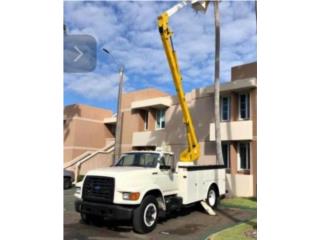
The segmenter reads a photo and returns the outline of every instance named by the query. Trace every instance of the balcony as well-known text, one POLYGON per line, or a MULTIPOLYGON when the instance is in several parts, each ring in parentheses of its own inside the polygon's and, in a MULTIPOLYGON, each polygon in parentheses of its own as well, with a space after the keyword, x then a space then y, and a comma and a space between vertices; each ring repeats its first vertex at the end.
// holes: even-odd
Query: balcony
POLYGON ((132 102, 131 107, 131 109, 147 109, 151 108, 160 109, 168 108, 171 104, 172 106, 172 99, 169 97, 160 97, 158 98, 153 98, 144 100, 136 101, 132 102))
POLYGON ((107 124, 116 124, 117 119, 116 116, 112 116, 114 117, 104 118, 104 123, 107 124))
POLYGON ((165 131, 164 129, 160 129, 160 130, 151 131, 135 132, 133 134, 132 145, 133 147, 144 146, 161 146, 164 144, 165 140, 165 131))
MULTIPOLYGON (((252 140, 253 138, 253 122, 250 120, 247 120, 243 121, 220 122, 221 132, 221 139, 222 141, 241 140, 252 140)), ((210 127, 210 141, 215 141, 215 124, 211 122, 210 127)))

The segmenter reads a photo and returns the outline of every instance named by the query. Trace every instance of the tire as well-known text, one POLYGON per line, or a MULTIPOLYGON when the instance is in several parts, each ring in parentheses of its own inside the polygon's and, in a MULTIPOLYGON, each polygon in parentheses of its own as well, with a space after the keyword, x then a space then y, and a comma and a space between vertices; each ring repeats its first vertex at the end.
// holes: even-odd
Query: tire
POLYGON ((219 196, 218 189, 214 186, 210 186, 209 191, 208 189, 207 197, 206 201, 209 206, 213 209, 214 209, 218 206, 219 202, 219 196))
POLYGON ((156 226, 159 213, 157 201, 155 197, 151 195, 147 195, 143 200, 139 207, 136 208, 133 212, 133 229, 138 233, 146 233, 150 232, 155 229, 156 226))
POLYGON ((64 177, 64 189, 68 189, 72 187, 71 178, 69 177, 64 177))
POLYGON ((92 220, 92 216, 89 214, 81 213, 81 218, 82 222, 86 224, 90 224, 91 220, 92 220))

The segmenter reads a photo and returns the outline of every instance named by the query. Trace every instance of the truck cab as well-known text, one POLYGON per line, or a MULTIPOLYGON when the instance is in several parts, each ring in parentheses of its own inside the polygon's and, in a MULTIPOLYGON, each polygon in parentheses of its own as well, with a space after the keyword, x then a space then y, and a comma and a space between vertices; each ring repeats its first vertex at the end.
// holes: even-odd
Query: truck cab
POLYGON ((141 233, 151 232, 155 227, 158 217, 163 216, 168 212, 173 210, 177 210, 186 205, 208 199, 209 194, 211 197, 210 206, 215 207, 220 194, 224 192, 224 178, 222 177, 224 166, 219 169, 206 166, 194 166, 193 164, 179 163, 174 167, 174 154, 170 152, 160 151, 131 151, 123 154, 115 165, 107 168, 93 170, 88 172, 82 182, 77 184, 75 196, 76 197, 75 206, 76 211, 80 213, 83 221, 88 222, 98 218, 121 220, 132 220, 133 226, 135 231, 141 233))

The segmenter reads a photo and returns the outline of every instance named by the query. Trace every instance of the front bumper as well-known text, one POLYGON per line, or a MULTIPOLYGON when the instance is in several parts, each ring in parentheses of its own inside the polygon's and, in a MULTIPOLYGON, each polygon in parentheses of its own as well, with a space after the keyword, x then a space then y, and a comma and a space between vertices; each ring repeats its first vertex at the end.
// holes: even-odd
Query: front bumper
POLYGON ((83 201, 79 199, 75 201, 75 210, 80 213, 90 214, 94 215, 101 216, 106 219, 123 220, 130 220, 132 217, 132 213, 134 209, 134 207, 130 206, 123 206, 111 204, 96 203, 83 201))

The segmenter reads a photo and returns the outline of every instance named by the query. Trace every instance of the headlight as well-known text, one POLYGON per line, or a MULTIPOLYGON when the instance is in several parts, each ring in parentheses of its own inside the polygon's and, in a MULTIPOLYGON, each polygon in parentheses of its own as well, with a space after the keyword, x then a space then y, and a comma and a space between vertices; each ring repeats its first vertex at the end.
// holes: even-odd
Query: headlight
POLYGON ((81 194, 81 187, 76 187, 76 192, 75 193, 77 194, 81 194))
POLYGON ((132 200, 134 201, 139 199, 140 195, 140 193, 138 192, 123 192, 123 200, 132 200))

